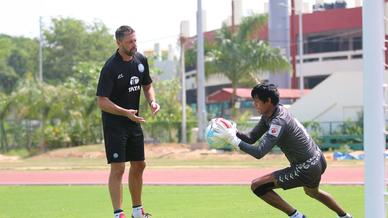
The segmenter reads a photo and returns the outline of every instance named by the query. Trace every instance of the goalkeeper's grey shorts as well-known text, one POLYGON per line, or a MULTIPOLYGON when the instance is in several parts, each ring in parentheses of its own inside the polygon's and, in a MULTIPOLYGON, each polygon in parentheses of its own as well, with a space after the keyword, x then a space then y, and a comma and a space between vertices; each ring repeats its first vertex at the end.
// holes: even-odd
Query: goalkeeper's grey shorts
POLYGON ((303 187, 314 188, 318 187, 321 179, 321 175, 325 172, 327 165, 324 155, 319 150, 315 155, 304 162, 299 164, 291 165, 291 166, 274 172, 275 179, 277 180, 277 185, 284 190, 299 187, 303 187))

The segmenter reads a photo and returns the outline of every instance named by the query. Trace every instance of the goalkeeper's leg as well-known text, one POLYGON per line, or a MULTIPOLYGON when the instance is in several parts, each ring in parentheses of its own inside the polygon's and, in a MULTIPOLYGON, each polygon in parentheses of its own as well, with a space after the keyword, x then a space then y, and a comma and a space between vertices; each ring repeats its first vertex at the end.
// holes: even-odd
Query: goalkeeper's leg
POLYGON ((291 217, 304 217, 304 215, 299 212, 278 195, 273 189, 278 188, 277 183, 277 182, 273 173, 271 173, 264 176, 258 178, 253 181, 251 187, 252 191, 259 197, 267 203, 272 206, 282 211, 291 217))

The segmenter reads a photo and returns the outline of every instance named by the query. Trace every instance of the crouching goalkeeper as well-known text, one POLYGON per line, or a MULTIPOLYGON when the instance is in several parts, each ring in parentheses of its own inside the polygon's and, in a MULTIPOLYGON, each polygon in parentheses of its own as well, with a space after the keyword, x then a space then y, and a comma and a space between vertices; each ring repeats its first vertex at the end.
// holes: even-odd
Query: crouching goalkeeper
POLYGON ((275 171, 269 174, 261 176, 253 180, 251 184, 251 189, 253 193, 270 205, 282 211, 290 217, 295 218, 304 218, 306 216, 286 202, 283 198, 276 193, 274 189, 281 188, 285 190, 299 187, 303 187, 305 193, 309 196, 321 202, 338 215, 338 217, 351 218, 352 216, 344 211, 344 210, 334 199, 329 193, 322 191, 319 187, 321 176, 325 171, 326 167, 326 160, 320 149, 309 135, 306 130, 279 102, 279 93, 275 85, 271 84, 258 84, 252 89, 251 94, 256 110, 262 115, 260 121, 250 132, 246 134, 238 132, 236 128, 227 128, 222 125, 218 125, 215 129, 215 137, 219 138, 235 146, 239 149, 258 159, 270 152, 276 144, 281 149, 290 163, 289 167, 275 171), (260 140, 258 145, 251 145, 260 140))

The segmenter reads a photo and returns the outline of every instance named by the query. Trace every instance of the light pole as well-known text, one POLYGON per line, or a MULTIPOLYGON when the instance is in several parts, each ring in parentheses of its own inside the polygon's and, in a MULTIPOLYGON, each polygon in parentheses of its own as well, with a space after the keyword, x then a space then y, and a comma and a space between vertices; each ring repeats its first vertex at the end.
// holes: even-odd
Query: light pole
POLYGON ((204 42, 203 29, 202 6, 202 0, 197 0, 197 8, 198 6, 197 13, 197 83, 197 101, 198 109, 197 113, 198 117, 198 142, 203 142, 205 138, 205 133, 207 117, 206 111, 205 98, 205 77, 204 54, 204 42))
MULTIPOLYGON (((299 47, 298 52, 299 60, 299 64, 298 68, 299 72, 299 82, 300 92, 302 96, 303 94, 304 86, 303 65, 303 19, 302 21, 303 15, 302 7, 303 3, 303 0, 299 0, 298 22, 298 31, 299 47)), ((294 1, 296 0, 291 0, 292 5, 291 6, 291 36, 291 48, 292 46, 291 53, 294 54, 296 53, 292 51, 294 47, 293 43, 294 43, 295 32, 294 27, 294 21, 293 17, 294 17, 295 6, 294 1)), ((296 88, 296 82, 294 77, 293 75, 292 88, 296 88)), ((294 69, 295 65, 295 57, 292 58, 293 66, 293 72, 297 71, 294 69)), ((289 5, 280 3, 279 5, 285 7, 289 7, 287 6, 289 5)))
POLYGON ((40 16, 39 19, 39 69, 38 80, 42 82, 43 80, 43 30, 42 32, 43 25, 42 16, 40 16))
POLYGON ((298 33, 299 39, 299 73, 300 87, 300 91, 301 97, 303 94, 304 88, 304 84, 303 67, 303 28, 303 23, 302 19, 303 15, 302 7, 303 3, 303 0, 299 0, 299 35, 298 33))
MULTIPOLYGON (((295 24, 294 20, 295 16, 295 0, 291 0, 291 16, 290 20, 291 22, 290 37, 291 41, 290 46, 290 50, 292 58, 291 60, 292 62, 292 71, 293 69, 292 76, 292 80, 291 85, 292 89, 295 89, 296 87, 296 48, 295 29, 295 24)), ((284 7, 288 7, 288 3, 287 5, 283 5, 284 7)))
POLYGON ((187 33, 189 32, 188 21, 182 21, 181 24, 181 28, 180 45, 181 49, 180 54, 181 58, 180 59, 181 81, 181 95, 182 113, 181 134, 181 143, 187 143, 187 128, 186 121, 187 123, 186 112, 186 85, 185 64, 185 42, 189 34, 187 33))

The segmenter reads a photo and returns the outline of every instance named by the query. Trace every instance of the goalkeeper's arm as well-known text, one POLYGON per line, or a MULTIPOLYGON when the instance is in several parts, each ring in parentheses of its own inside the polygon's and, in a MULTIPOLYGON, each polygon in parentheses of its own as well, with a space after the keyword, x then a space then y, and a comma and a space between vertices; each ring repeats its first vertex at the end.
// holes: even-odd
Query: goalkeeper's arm
MULTIPOLYGON (((269 151, 271 151, 274 145, 275 144, 269 143, 265 143, 265 141, 266 140, 262 139, 258 145, 253 145, 240 140, 240 143, 238 145, 239 149, 252 156, 258 159, 260 159, 266 155, 269 151)), ((262 137, 264 138, 266 137, 262 137)))
POLYGON ((267 130, 263 125, 261 122, 257 124, 251 131, 246 133, 238 131, 236 135, 242 140, 247 143, 252 144, 256 143, 260 138, 267 130))
POLYGON ((222 125, 218 125, 215 127, 215 131, 214 136, 229 143, 245 152, 258 159, 262 158, 265 155, 271 150, 276 143, 277 139, 271 135, 265 134, 260 142, 258 146, 255 146, 250 144, 243 141, 236 135, 237 131, 238 130, 234 127, 232 128, 228 128, 222 125))

